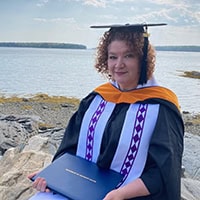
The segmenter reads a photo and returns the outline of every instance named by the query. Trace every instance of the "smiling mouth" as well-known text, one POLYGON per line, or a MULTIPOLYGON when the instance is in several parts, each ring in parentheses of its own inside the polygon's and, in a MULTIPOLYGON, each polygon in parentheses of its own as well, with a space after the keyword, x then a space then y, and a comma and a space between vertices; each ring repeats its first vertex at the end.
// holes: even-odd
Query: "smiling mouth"
POLYGON ((127 73, 126 72, 114 72, 118 75, 122 75, 127 73))

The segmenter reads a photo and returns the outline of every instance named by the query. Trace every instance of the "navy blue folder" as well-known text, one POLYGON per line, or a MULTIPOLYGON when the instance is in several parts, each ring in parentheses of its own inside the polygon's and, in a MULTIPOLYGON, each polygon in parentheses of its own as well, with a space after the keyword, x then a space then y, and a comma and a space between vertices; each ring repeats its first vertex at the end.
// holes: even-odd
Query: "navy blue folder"
POLYGON ((112 170, 99 168, 95 163, 86 160, 80 157, 76 156, 66 153, 57 159, 38 174, 31 179, 34 180, 38 177, 42 177, 46 179, 48 188, 55 192, 63 195, 70 199, 77 200, 102 200, 108 192, 114 189, 119 183, 123 177, 121 174, 116 172, 112 170))

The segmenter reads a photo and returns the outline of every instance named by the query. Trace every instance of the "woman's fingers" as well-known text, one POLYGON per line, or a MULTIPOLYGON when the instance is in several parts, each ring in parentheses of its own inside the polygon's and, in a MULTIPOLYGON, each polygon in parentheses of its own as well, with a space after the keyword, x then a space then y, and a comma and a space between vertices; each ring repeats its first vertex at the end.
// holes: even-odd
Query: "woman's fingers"
POLYGON ((45 192, 51 192, 51 190, 47 188, 46 188, 45 192))
MULTIPOLYGON (((47 188, 47 184, 45 179, 40 177, 36 178, 36 179, 33 183, 33 188, 37 189, 38 191, 45 192, 52 192, 47 188)), ((28 176, 29 180, 30 179, 36 175, 37 173, 38 175, 38 172, 35 172, 30 174, 28 176)))
POLYGON ((38 191, 45 192, 47 188, 46 187, 47 185, 45 179, 43 178, 38 177, 33 183, 33 187, 37 189, 38 191))
POLYGON ((36 172, 29 174, 28 177, 30 179, 35 176, 38 172, 36 172))
POLYGON ((45 179, 41 179, 38 184, 37 189, 42 192, 45 192, 46 190, 46 183, 45 179))

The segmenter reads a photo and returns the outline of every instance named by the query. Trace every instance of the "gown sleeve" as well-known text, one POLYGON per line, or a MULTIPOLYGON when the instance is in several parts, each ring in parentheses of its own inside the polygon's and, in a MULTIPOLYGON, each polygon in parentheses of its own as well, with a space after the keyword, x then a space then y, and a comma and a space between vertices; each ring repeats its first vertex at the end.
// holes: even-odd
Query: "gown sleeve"
MULTIPOLYGON (((144 170, 141 176, 141 178, 151 194, 151 199, 156 200, 180 200, 180 189, 181 171, 182 159, 183 147, 184 127, 182 119, 180 114, 177 108, 171 104, 169 105, 172 109, 163 105, 160 106, 158 118, 152 137, 150 143, 147 162, 144 170)), ((146 199, 144 198, 133 198, 136 199, 146 199)))
POLYGON ((76 154, 77 147, 79 135, 81 125, 84 114, 89 106, 91 102, 94 97, 95 96, 91 93, 81 101, 78 109, 73 115, 69 121, 69 122, 65 130, 64 135, 62 139, 61 143, 55 155, 54 156, 53 161, 62 155, 67 152, 71 154, 76 154))

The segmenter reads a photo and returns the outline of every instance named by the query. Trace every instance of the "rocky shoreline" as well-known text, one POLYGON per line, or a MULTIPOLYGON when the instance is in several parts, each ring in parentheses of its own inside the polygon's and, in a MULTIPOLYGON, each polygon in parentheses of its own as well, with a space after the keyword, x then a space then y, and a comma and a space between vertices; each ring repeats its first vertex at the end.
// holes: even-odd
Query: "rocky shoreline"
MULTIPOLYGON (((36 192, 31 187, 31 182, 26 178, 29 173, 39 170, 49 164, 61 140, 66 126, 71 116, 76 110, 79 102, 75 100, 70 101, 66 98, 51 98, 45 95, 40 95, 39 98, 14 98, 8 99, 4 98, 0 99, 0 199, 9 200, 26 200, 36 192)), ((200 114, 192 114, 186 111, 182 112, 185 125, 185 147, 183 159, 182 188, 182 200, 199 200, 200 194, 199 190, 200 186, 200 114)))

